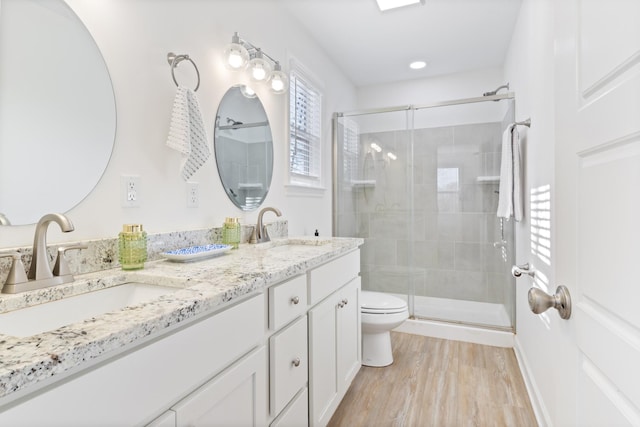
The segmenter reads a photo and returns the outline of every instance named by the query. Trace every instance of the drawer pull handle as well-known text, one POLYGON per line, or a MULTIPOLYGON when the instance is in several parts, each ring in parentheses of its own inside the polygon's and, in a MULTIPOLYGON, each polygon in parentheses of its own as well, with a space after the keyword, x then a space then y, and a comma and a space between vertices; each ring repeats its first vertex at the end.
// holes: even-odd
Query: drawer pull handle
POLYGON ((342 300, 343 305, 347 305, 348 303, 348 298, 347 300, 346 298, 342 300))
POLYGON ((338 308, 343 308, 345 304, 343 302, 339 302, 338 304, 338 308))
POLYGON ((295 305, 299 304, 300 300, 301 299, 297 296, 295 296, 291 298, 291 302, 295 305))
POLYGON ((301 362, 300 358, 296 358, 292 361, 292 365, 295 367, 298 367, 299 366, 301 362))

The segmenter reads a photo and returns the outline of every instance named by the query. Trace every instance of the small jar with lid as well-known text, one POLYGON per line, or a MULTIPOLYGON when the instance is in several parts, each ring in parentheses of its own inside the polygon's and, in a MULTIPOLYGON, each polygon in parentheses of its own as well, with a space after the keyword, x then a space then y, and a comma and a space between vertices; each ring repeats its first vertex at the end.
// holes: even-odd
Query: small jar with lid
POLYGON ((233 249, 237 249, 239 246, 241 235, 241 226, 238 218, 231 217, 227 217, 223 225, 222 234, 222 240, 223 244, 231 245, 233 249))
POLYGON ((147 234, 143 229, 142 224, 125 224, 121 233, 119 233, 119 259, 122 269, 127 270, 134 270, 144 268, 144 263, 147 259, 147 234))

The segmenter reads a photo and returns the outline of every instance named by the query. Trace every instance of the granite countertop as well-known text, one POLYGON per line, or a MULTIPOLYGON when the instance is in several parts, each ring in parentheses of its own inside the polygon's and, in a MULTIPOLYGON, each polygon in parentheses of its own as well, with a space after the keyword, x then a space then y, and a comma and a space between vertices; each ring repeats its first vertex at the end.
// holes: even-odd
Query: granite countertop
POLYGON ((0 405, 16 392, 27 393, 38 383, 55 381, 54 376, 81 369, 97 359, 103 359, 150 336, 157 336, 167 329, 252 293, 261 291, 269 286, 305 272, 330 260, 355 249, 364 242, 360 238, 289 238, 258 245, 243 245, 218 257, 187 263, 178 263, 165 260, 148 262, 144 269, 130 272, 115 269, 75 276, 74 282, 49 288, 12 295, 0 295, 0 313, 130 282, 154 284, 182 288, 177 291, 143 303, 35 335, 22 338, 0 334, 0 405))

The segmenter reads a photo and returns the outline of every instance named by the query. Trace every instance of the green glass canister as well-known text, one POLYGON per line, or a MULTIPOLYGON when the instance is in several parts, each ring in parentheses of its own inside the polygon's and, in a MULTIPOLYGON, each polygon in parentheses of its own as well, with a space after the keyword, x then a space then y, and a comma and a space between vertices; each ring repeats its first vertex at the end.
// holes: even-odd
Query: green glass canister
POLYGON ((125 224, 121 233, 119 233, 119 260, 123 270, 134 270, 144 268, 144 263, 147 259, 147 234, 143 229, 142 224, 125 224))
POLYGON ((237 249, 239 246, 241 235, 241 226, 239 220, 239 218, 227 217, 223 225, 222 234, 222 240, 223 244, 231 245, 233 249, 237 249))

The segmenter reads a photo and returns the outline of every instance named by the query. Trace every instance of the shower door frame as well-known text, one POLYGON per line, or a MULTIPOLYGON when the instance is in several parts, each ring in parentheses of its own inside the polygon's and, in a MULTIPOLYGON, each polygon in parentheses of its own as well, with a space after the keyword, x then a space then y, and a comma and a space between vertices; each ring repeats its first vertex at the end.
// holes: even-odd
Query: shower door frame
MULTIPOLYGON (((510 100, 515 99, 515 92, 506 92, 508 93, 436 102, 428 104, 414 105, 404 105, 392 107, 386 107, 370 109, 355 110, 344 112, 337 112, 333 114, 332 121, 332 235, 337 236, 337 226, 338 220, 337 216, 338 196, 338 152, 337 148, 338 134, 338 119, 345 117, 406 111, 410 111, 413 113, 418 110, 433 108, 477 103, 493 101, 510 100)), ((415 315, 415 292, 410 292, 411 284, 411 280, 409 280, 409 290, 407 297, 409 312, 413 318, 415 315)), ((505 328, 500 326, 482 325, 485 328, 490 329, 515 331, 515 312, 511 321, 511 327, 505 328)), ((465 322, 442 319, 432 319, 427 317, 419 316, 420 319, 431 320, 447 323, 460 324, 465 322)), ((411 132, 411 145, 413 148, 414 115, 412 115, 411 120, 411 132)), ((413 216, 413 204, 411 210, 413 216)))

